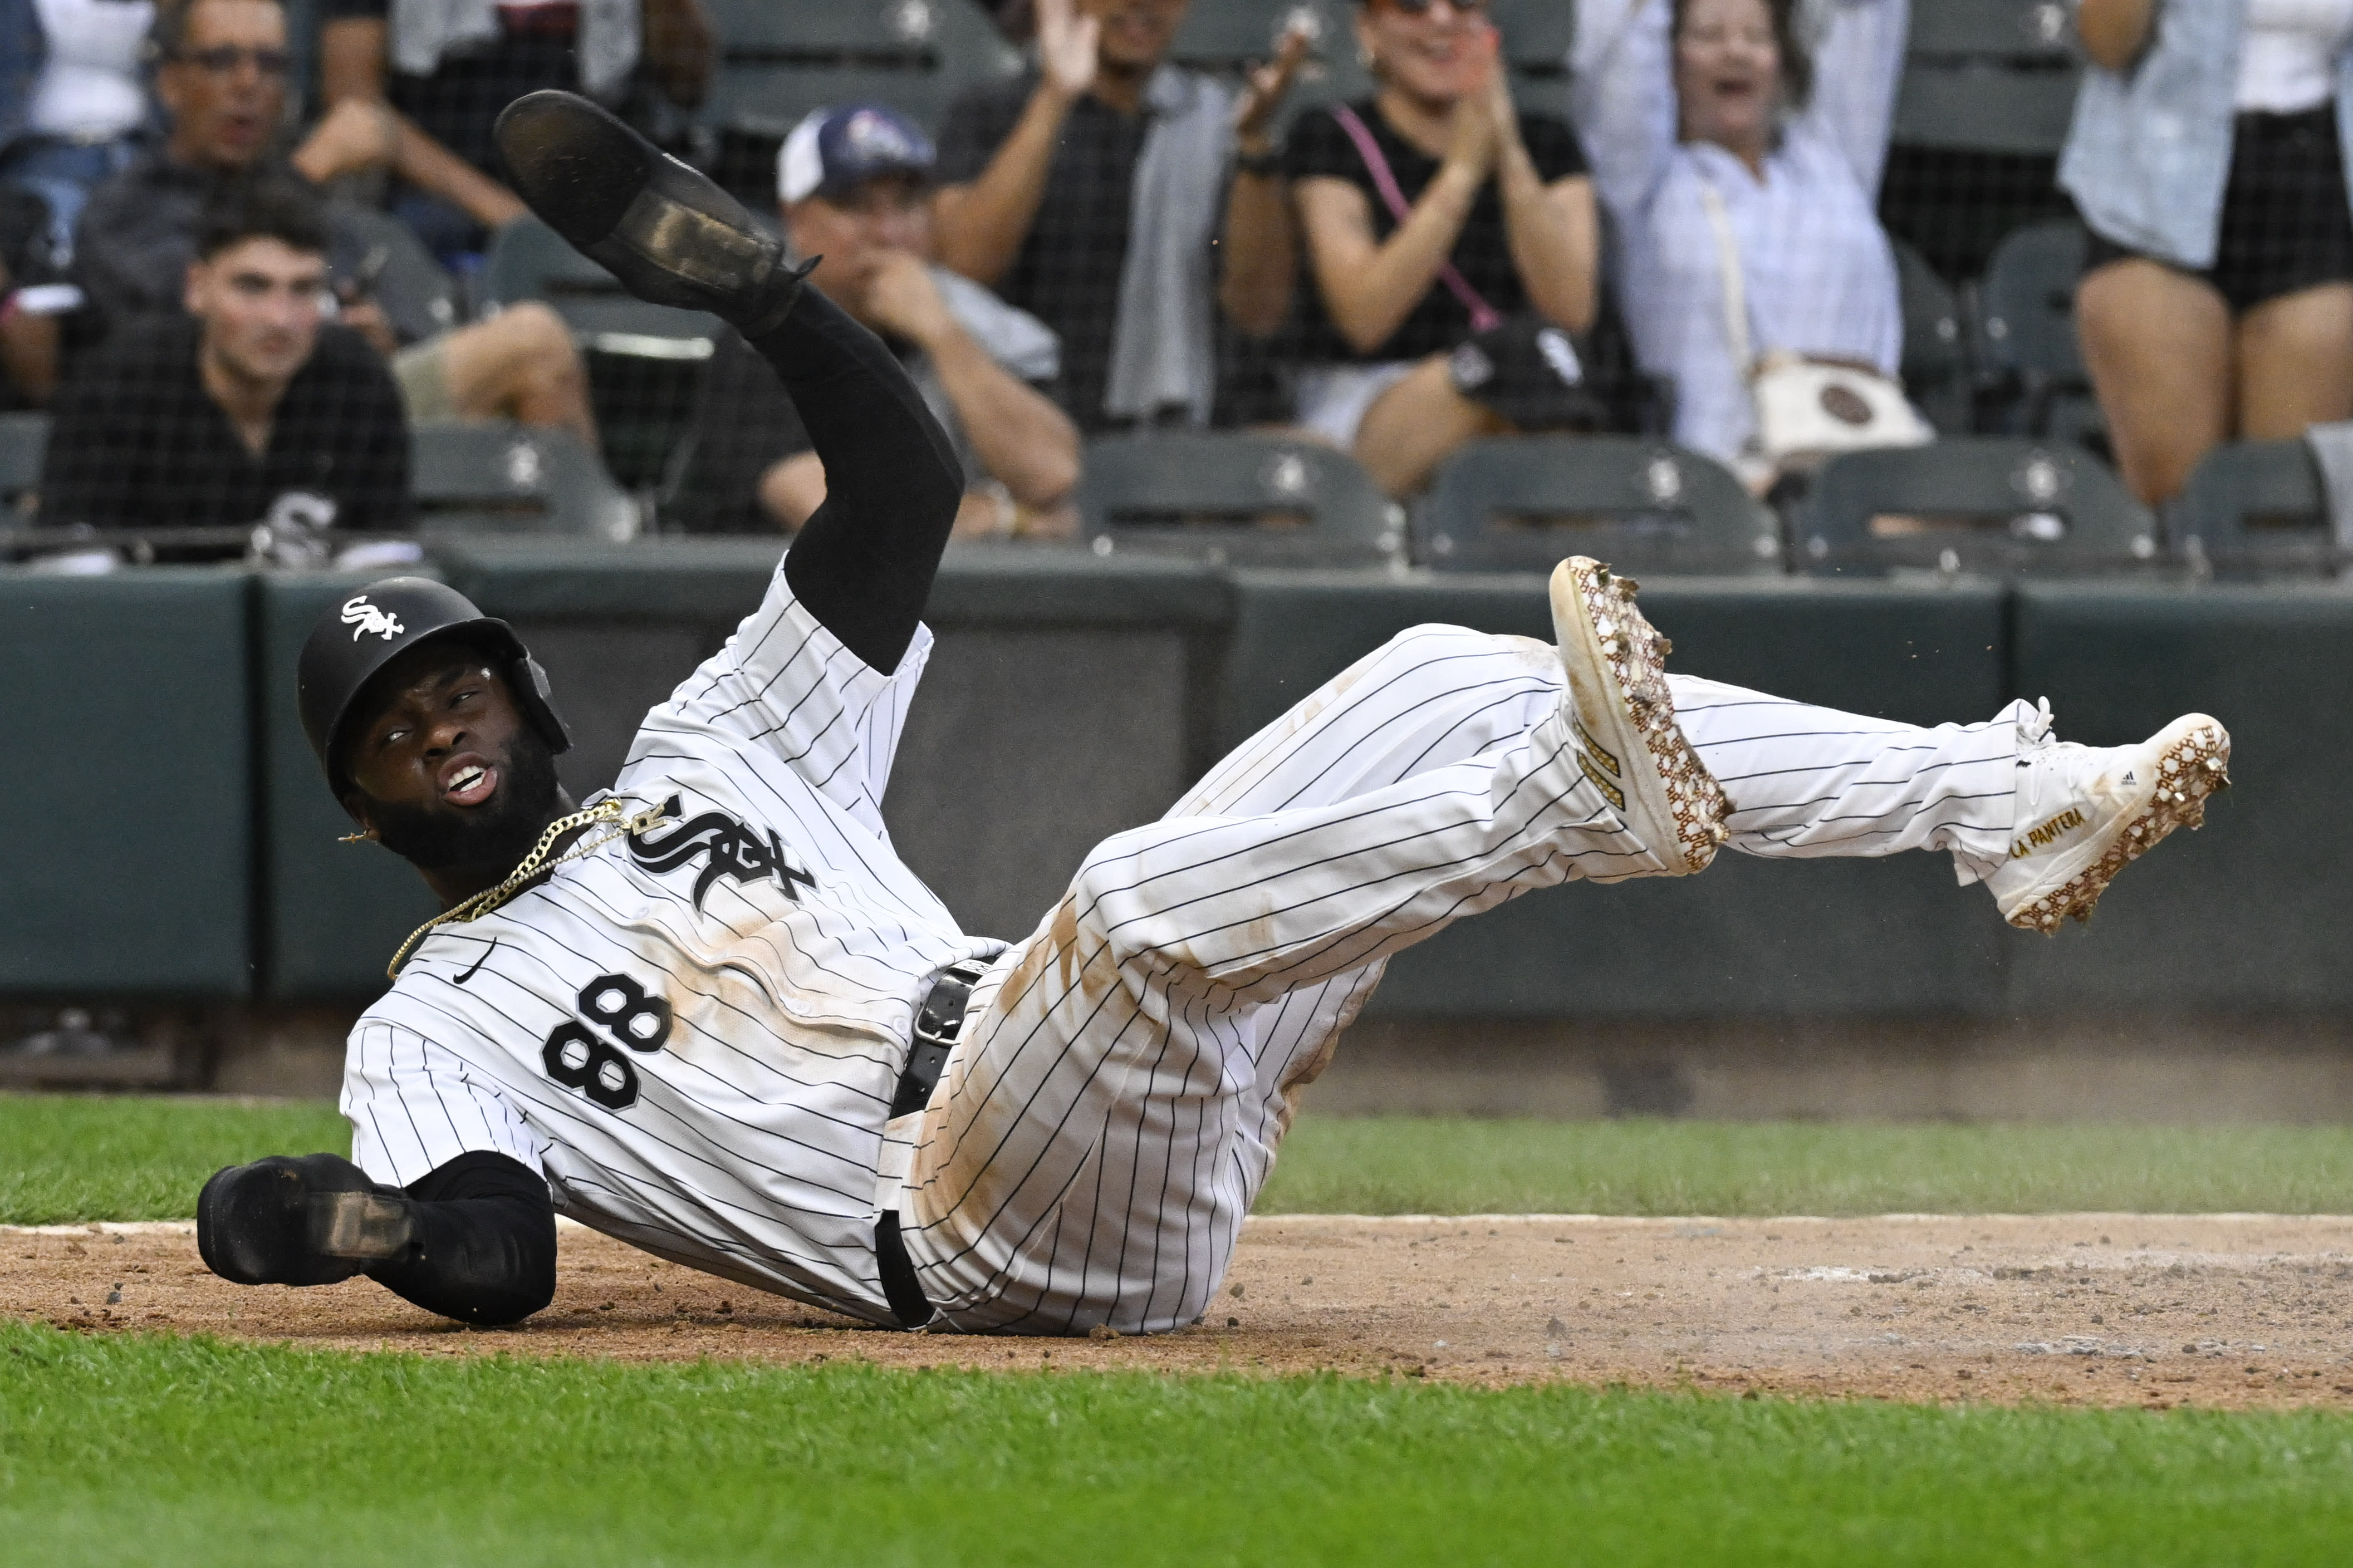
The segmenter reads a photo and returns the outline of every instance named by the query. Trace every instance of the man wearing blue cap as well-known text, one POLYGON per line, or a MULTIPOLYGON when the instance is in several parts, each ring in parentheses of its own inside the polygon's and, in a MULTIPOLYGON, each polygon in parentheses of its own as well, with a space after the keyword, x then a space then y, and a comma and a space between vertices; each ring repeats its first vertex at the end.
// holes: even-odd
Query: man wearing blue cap
MULTIPOLYGON (((955 448, 966 482, 956 530, 960 536, 1054 536, 1071 532, 1075 516, 1067 501, 1080 472, 1077 431, 1047 392, 1060 374, 1060 342, 1038 319, 1006 304, 978 284, 934 266, 929 199, 936 152, 923 131, 890 107, 869 103, 816 110, 788 135, 778 158, 779 206, 795 255, 825 258, 810 282, 894 348, 955 448)), ((706 376, 694 425, 700 436, 680 504, 691 527, 711 532, 797 529, 826 497, 825 471, 796 412, 765 363, 732 332, 706 376)))

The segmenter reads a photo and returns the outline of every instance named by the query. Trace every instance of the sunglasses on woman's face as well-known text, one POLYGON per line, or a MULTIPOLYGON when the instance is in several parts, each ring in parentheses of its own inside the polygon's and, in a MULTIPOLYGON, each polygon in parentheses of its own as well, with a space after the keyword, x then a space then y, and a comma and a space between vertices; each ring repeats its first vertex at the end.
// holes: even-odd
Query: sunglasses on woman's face
MULTIPOLYGON (((1406 15, 1419 17, 1429 14, 1440 0, 1384 0, 1390 8, 1406 15)), ((1459 15, 1475 15, 1484 13, 1489 0, 1449 0, 1451 9, 1459 15)))

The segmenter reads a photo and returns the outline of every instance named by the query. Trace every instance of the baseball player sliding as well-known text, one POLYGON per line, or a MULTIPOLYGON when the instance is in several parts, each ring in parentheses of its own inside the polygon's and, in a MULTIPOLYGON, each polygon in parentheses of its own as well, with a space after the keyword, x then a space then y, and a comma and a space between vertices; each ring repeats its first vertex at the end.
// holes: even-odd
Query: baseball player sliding
POLYGON ((737 204, 584 100, 543 91, 511 105, 498 132, 520 191, 549 223, 648 299, 712 310, 738 325, 790 390, 827 471, 828 493, 737 635, 649 715, 613 790, 577 805, 558 786, 553 759, 568 743, 539 668, 510 630, 443 585, 381 581, 322 619, 301 658, 301 711, 332 786, 364 834, 415 863, 446 909, 396 957, 396 982, 352 1032, 343 1097, 355 1157, 273 1158, 216 1173, 199 1198, 202 1256, 230 1280, 306 1285, 366 1275, 427 1310, 480 1324, 520 1321, 552 1299, 558 1212, 681 1263, 879 1323, 1028 1333, 1166 1331, 1202 1316, 1298 1101, 1396 952, 1451 922, 1542 886, 1697 873, 1722 846, 1771 857, 1944 851, 2021 927, 2088 913, 2113 876, 2224 785, 2229 739, 2212 719, 2186 716, 2143 744, 2102 752, 2054 741, 2046 709, 2016 704, 1988 722, 1915 729, 1661 671, 1666 647, 1636 608, 1633 584, 1573 557, 1552 578, 1556 644, 1420 626, 1381 647, 1219 763, 1160 820, 1100 845, 1035 931, 1014 944, 967 935, 892 850, 878 806, 930 637, 918 620, 957 506, 961 476, 945 441, 891 353, 802 279, 737 204))

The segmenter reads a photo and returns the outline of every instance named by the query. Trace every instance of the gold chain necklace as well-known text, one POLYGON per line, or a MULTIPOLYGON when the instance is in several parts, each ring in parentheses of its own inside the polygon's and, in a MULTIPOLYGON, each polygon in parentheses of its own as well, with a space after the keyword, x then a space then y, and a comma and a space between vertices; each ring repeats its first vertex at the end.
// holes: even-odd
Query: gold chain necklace
POLYGON ((538 875, 575 859, 625 835, 642 834, 667 816, 664 806, 656 805, 628 816, 622 797, 617 795, 554 821, 515 869, 501 883, 474 895, 423 923, 404 941, 387 967, 387 980, 395 980, 415 949, 431 931, 442 925, 470 921, 494 911, 538 875), (614 824, 613 831, 582 841, 551 861, 545 858, 553 847, 566 832, 599 824, 614 824))

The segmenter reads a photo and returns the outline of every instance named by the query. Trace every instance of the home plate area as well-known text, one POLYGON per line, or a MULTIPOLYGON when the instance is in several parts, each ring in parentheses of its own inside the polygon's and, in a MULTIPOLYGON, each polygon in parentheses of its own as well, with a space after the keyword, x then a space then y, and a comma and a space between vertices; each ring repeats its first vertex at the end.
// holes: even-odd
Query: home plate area
POLYGON ((515 1330, 472 1331, 430 1317, 364 1280, 308 1290, 233 1288, 202 1268, 190 1224, 25 1228, 0 1231, 0 1313, 74 1331, 198 1333, 329 1349, 791 1363, 856 1361, 892 1366, 1408 1376, 1483 1384, 1561 1381, 1756 1394, 2171 1407, 2353 1406, 2353 1216, 2088 1215, 1744 1219, 1505 1215, 1460 1217, 1268 1216, 1252 1219, 1217 1304, 1198 1326, 1153 1338, 1013 1339, 879 1331, 659 1261, 575 1225, 563 1227, 559 1287, 552 1307, 515 1330))

